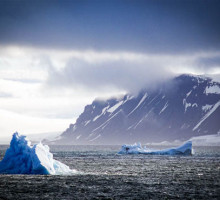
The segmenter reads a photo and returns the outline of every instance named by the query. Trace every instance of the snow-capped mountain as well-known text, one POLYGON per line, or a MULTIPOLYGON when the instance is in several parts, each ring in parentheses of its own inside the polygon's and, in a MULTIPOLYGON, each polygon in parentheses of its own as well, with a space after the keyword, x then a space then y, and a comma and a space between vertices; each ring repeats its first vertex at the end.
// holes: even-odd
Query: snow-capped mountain
POLYGON ((70 124, 69 128, 61 135, 61 139, 56 141, 56 143, 75 144, 116 144, 140 142, 144 143, 155 142, 181 140, 186 140, 192 137, 213 134, 217 134, 220 130, 220 83, 212 81, 212 79, 200 76, 181 75, 161 85, 156 89, 152 90, 142 90, 136 97, 129 94, 120 99, 110 99, 105 101, 95 100, 92 104, 85 107, 84 112, 80 115, 75 124, 70 124))

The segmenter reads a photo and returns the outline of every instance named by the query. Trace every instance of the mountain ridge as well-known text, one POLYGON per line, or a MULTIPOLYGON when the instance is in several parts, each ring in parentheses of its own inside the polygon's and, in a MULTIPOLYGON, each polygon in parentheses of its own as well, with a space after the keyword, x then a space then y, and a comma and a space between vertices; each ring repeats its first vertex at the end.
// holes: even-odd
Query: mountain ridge
POLYGON ((111 144, 132 143, 139 141, 143 143, 156 142, 179 140, 186 140, 192 137, 218 133, 220 129, 220 83, 214 81, 210 78, 202 76, 196 76, 183 74, 168 81, 160 85, 155 89, 143 89, 135 96, 128 94, 119 99, 115 98, 104 100, 95 100, 89 105, 85 106, 84 112, 78 118, 75 124, 70 124, 69 128, 61 134, 61 138, 54 142, 58 144, 111 144))

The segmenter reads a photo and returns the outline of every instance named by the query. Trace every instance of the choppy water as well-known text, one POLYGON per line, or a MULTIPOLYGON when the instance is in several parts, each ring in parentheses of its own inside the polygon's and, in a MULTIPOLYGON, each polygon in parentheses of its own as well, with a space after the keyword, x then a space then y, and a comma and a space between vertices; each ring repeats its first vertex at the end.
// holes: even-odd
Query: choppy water
MULTIPOLYGON (((167 156, 133 155, 118 155, 116 154, 120 147, 116 146, 52 146, 50 150, 54 153, 54 158, 81 172, 81 173, 69 176, 21 175, 0 175, 0 199, 94 199, 220 199, 220 147, 194 147, 195 153, 193 156, 167 156)), ((0 146, 0 161, 3 157, 5 152, 6 146, 0 146)))

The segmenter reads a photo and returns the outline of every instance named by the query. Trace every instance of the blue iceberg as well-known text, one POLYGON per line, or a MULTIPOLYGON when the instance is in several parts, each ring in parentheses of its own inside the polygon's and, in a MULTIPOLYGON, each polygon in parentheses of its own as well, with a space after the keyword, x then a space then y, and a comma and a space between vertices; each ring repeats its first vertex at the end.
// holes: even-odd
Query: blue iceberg
POLYGON ((76 171, 71 169, 66 165, 54 159, 53 158, 53 154, 49 152, 49 147, 41 143, 31 146, 31 142, 24 136, 17 134, 19 133, 14 133, 11 141, 10 146, 7 150, 3 159, 0 163, 0 174, 42 174, 46 175, 48 174, 55 175, 59 175, 76 173, 76 171))
POLYGON ((174 148, 169 148, 161 150, 157 150, 147 149, 146 147, 142 147, 140 143, 139 144, 129 145, 123 145, 118 153, 121 154, 139 154, 156 155, 192 155, 192 142, 190 141, 188 141, 181 146, 174 148))

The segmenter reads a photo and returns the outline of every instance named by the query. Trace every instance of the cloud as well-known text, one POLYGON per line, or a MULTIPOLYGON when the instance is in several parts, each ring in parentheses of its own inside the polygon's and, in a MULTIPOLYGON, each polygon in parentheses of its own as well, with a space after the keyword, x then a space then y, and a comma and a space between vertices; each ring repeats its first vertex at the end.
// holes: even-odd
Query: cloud
POLYGON ((106 61, 99 63, 89 63, 83 60, 78 60, 72 59, 67 63, 66 67, 61 70, 54 70, 49 74, 49 78, 48 83, 54 85, 58 87, 61 86, 69 88, 73 88, 82 87, 85 89, 96 91, 96 90, 101 91, 113 89, 117 90, 134 91, 160 80, 167 77, 169 74, 165 68, 157 65, 155 63, 139 61, 135 62, 126 60, 110 61, 106 61))
POLYGON ((0 98, 6 98, 13 97, 13 95, 9 93, 4 92, 0 92, 0 98))
MULTIPOLYGON (((107 51, 85 50, 68 50, 46 49, 11 46, 0 48, 1 57, 0 62, 0 76, 1 80, 17 81, 16 87, 27 88, 28 83, 33 85, 30 87, 40 87, 44 89, 44 96, 63 93, 63 95, 68 95, 72 92, 88 93, 92 96, 110 93, 129 92, 137 91, 142 88, 151 87, 155 84, 173 76, 183 73, 202 74, 216 74, 220 73, 219 66, 220 51, 202 51, 188 54, 186 53, 177 54, 163 53, 143 53, 124 51, 107 51), (72 90, 69 94, 67 90, 72 90)), ((6 88, 13 90, 11 85, 6 88)), ((20 96, 24 92, 21 88, 20 96)), ((2 92, 8 92, 6 89, 2 92)), ((36 91, 41 92, 38 88, 36 91)))
POLYGON ((0 97, 0 108, 1 112, 0 118, 7 118, 6 122, 0 127, 2 134, 15 129, 31 132, 46 132, 50 130, 64 130, 65 128, 63 124, 74 123, 74 121, 83 111, 85 105, 90 104, 96 97, 107 98, 128 92, 137 92, 143 87, 151 88, 159 82, 170 77, 183 73, 206 74, 211 72, 216 79, 220 77, 220 69, 216 60, 220 56, 220 52, 214 51, 199 52, 192 54, 162 54, 144 53, 121 51, 106 51, 84 50, 68 50, 46 49, 17 46, 0 47, 0 97), (203 61, 212 59, 212 64, 208 63, 203 61), (49 127, 56 123, 56 127, 49 127), (8 118, 11 113, 14 117, 8 118), (31 125, 27 127, 26 123, 31 125), (37 122, 33 122, 36 118, 37 122))
POLYGON ((62 69, 50 68, 47 83, 52 86, 59 87, 71 88, 75 89, 81 87, 86 90, 101 91, 116 89, 132 92, 145 88, 151 88, 156 84, 178 74, 184 73, 203 74, 211 73, 216 71, 216 65, 212 65, 205 61, 201 68, 200 63, 204 60, 212 59, 215 56, 219 56, 220 52, 202 52, 194 54, 179 54, 175 55, 169 54, 143 54, 127 52, 106 52, 88 51, 90 52, 80 51, 74 54, 66 61, 66 65, 62 69))
POLYGON ((70 49, 93 49, 105 51, 111 51, 118 50, 122 51, 157 52, 163 53, 170 52, 174 53, 179 52, 193 52, 204 49, 215 50, 220 48, 220 27, 219 23, 220 13, 220 5, 219 1, 208 1, 204 0, 196 1, 150 0, 144 1, 121 0, 101 1, 86 1, 63 1, 61 4, 60 1, 40 0, 36 1, 30 0, 22 0, 18 1, 10 0, 0 0, 0 45, 12 45, 31 46, 43 48, 70 49))
POLYGON ((213 69, 220 68, 220 56, 218 55, 213 55, 213 56, 201 58, 198 61, 198 67, 203 69, 206 70, 207 73, 209 73, 210 68, 213 69), (207 67, 208 66, 210 67, 207 67))
POLYGON ((85 105, 90 104, 96 97, 107 98, 128 92, 136 93, 142 88, 153 88, 157 83, 182 73, 204 74, 211 73, 217 78, 220 71, 216 64, 212 64, 202 61, 220 57, 220 52, 200 52, 192 54, 163 54, 143 53, 120 51, 106 51, 84 50, 65 50, 32 48, 28 47, 7 46, 0 48, 1 57, 0 60, 0 77, 1 95, 8 98, 0 98, 0 104, 2 109, 28 116, 48 118, 58 118, 62 119, 66 118, 76 118, 83 110, 85 105))
POLYGON ((5 110, 0 108, 0 122, 1 120, 0 127, 0 138, 8 136, 12 134, 17 131, 22 134, 28 135, 29 134, 38 133, 42 133, 46 131, 49 132, 55 132, 59 131, 61 132, 67 128, 69 124, 74 120, 72 119, 51 119, 40 117, 33 117, 20 114, 5 110))

